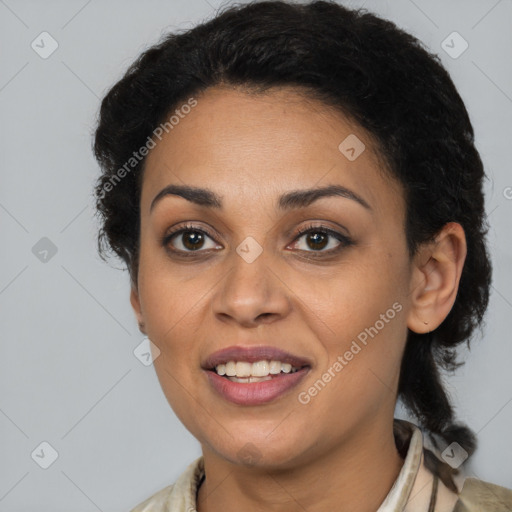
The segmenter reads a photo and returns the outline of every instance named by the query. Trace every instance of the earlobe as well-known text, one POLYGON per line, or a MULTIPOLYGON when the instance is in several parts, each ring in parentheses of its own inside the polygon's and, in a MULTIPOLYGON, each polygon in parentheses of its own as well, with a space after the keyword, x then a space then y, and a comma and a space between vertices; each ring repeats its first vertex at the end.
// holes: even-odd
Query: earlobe
POLYGON ((408 317, 408 328, 417 333, 426 333, 434 330, 443 322, 452 308, 456 298, 463 267, 467 252, 466 241, 464 231, 460 224, 451 222, 445 225, 436 237, 434 242, 427 243, 419 249, 415 257, 413 272, 411 279, 411 306, 408 317))
POLYGON ((134 310, 139 327, 139 330, 144 334, 146 334, 141 308, 139 295, 138 292, 134 286, 132 286, 130 294, 130 300, 133 310, 134 310))

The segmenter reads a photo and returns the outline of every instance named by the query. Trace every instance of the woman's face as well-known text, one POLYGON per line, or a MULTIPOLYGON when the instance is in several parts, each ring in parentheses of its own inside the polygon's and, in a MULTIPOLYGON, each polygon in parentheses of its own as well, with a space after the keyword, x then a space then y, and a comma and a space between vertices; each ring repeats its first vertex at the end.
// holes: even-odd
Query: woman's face
POLYGON ((231 89, 210 88, 148 154, 141 196, 141 227, 138 290, 132 292, 132 303, 149 337, 161 352, 154 363, 161 386, 175 413, 206 450, 234 463, 249 462, 286 467, 329 453, 393 416, 401 357, 406 338, 411 284, 411 267, 404 232, 405 206, 401 187, 383 171, 365 131, 336 114, 286 88, 263 95, 251 95, 231 89), (197 192, 184 198, 168 186, 208 189, 212 197, 197 192), (212 363, 227 363, 218 373, 237 371, 241 383, 217 374, 212 363), (337 194, 299 193, 339 186, 337 194), (211 355, 234 346, 240 351, 220 354, 214 362, 211 355), (287 373, 290 367, 271 360, 292 364, 299 371, 287 373), (252 382, 245 376, 249 372, 262 376, 252 382))

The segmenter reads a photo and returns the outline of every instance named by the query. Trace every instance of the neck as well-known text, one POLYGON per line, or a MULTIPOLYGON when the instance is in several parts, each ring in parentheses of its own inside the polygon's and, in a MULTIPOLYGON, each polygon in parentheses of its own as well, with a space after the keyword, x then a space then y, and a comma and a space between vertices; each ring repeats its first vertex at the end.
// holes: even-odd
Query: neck
POLYGON ((197 512, 212 512, 220 510, 227 512, 246 510, 252 512, 288 512, 292 510, 314 512, 325 512, 335 510, 349 510, 353 512, 375 512, 388 494, 404 462, 399 455, 395 446, 392 421, 384 429, 376 430, 374 424, 369 432, 360 428, 356 435, 334 447, 326 454, 285 471, 274 468, 256 466, 249 468, 234 464, 202 446, 206 478, 198 491, 197 512))

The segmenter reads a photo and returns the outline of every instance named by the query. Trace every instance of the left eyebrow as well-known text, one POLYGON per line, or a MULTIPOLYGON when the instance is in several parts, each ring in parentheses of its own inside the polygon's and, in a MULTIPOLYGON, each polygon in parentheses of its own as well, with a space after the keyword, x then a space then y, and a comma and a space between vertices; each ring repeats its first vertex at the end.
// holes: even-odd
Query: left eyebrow
MULTIPOLYGON (((339 185, 331 185, 319 188, 294 190, 281 195, 278 200, 278 205, 279 209, 284 210, 297 209, 305 207, 322 198, 327 197, 337 196, 353 200, 369 210, 372 210, 369 204, 362 198, 349 189, 339 185)), ((211 189, 185 185, 177 185, 173 184, 165 187, 155 196, 150 205, 150 213, 159 200, 169 195, 181 197, 198 205, 218 209, 222 209, 222 198, 211 189)))
POLYGON ((278 205, 280 209, 286 210, 305 207, 318 200, 321 198, 326 197, 338 196, 355 201, 367 209, 372 210, 369 204, 362 198, 349 189, 345 187, 337 185, 330 185, 325 187, 311 189, 295 190, 284 194, 279 198, 278 205))

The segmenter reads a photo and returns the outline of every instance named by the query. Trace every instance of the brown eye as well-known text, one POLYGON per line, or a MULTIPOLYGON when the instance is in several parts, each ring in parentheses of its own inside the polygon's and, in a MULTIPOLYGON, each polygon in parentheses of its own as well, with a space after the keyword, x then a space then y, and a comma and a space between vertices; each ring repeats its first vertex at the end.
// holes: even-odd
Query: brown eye
POLYGON ((328 242, 329 236, 328 234, 317 232, 319 233, 309 233, 305 235, 306 238, 306 242, 310 248, 317 250, 321 250, 326 246, 328 242))
POLYGON ((196 250, 201 248, 204 243, 204 235, 197 231, 186 231, 181 233, 181 240, 184 247, 189 250, 196 250))
POLYGON ((329 254, 335 253, 344 248, 350 246, 353 242, 345 235, 323 226, 310 226, 305 229, 300 229, 294 243, 295 248, 301 251, 312 253, 329 254), (301 238, 305 241, 300 242, 301 238))
POLYGON ((193 226, 185 226, 166 235, 162 241, 163 245, 176 253, 183 253, 200 252, 200 250, 209 249, 220 248, 208 233, 202 229, 199 229, 193 226), (211 244, 208 246, 208 241, 211 244))

